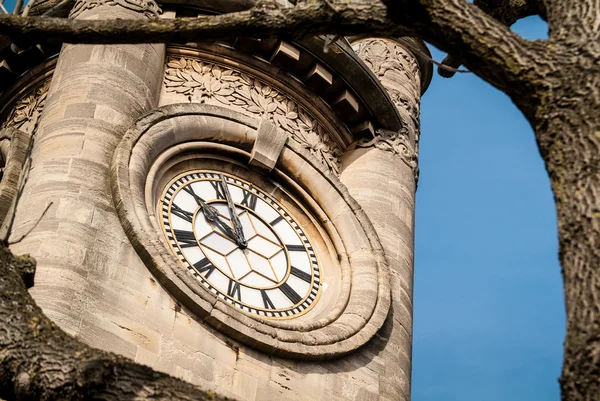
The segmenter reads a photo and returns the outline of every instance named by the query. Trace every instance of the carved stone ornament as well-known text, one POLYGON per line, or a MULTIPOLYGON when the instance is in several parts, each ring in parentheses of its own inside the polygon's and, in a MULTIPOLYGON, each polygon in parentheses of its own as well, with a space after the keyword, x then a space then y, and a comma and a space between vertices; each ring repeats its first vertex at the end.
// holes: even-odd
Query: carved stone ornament
POLYGON ((393 153, 399 156, 405 164, 411 168, 414 174, 415 182, 417 182, 419 173, 418 166, 418 157, 416 152, 411 144, 406 131, 395 132, 390 130, 378 129, 374 138, 362 138, 356 145, 357 148, 367 148, 374 147, 381 150, 393 153))
POLYGON ((28 134, 32 134, 37 126, 39 119, 44 107, 48 90, 50 86, 51 80, 50 78, 43 82, 23 97, 18 100, 15 106, 5 121, 0 128, 10 127, 18 129, 28 134))
POLYGON ((78 0, 68 16, 71 18, 75 18, 83 12, 103 5, 114 6, 119 6, 129 10, 135 11, 141 13, 149 19, 157 19, 162 12, 162 11, 158 5, 154 0, 78 0))
POLYGON ((196 103, 179 103, 161 107, 142 117, 129 128, 115 151, 111 168, 111 185, 114 203, 122 225, 136 251, 157 280, 183 305, 205 323, 236 340, 269 354, 306 360, 321 360, 335 358, 352 352, 365 344, 378 332, 388 315, 391 297, 389 268, 379 239, 367 215, 351 196, 345 186, 296 141, 287 140, 275 167, 266 177, 247 168, 261 123, 259 119, 226 107, 196 103), (311 241, 320 251, 316 254, 323 266, 323 286, 327 285, 315 307, 297 319, 283 320, 266 319, 243 312, 206 287, 184 266, 169 247, 156 217, 162 215, 163 183, 181 171, 191 171, 197 163, 210 163, 215 169, 222 165, 229 172, 256 174, 255 178, 270 180, 271 194, 281 191, 296 194, 304 209, 313 216, 304 221, 303 226, 315 228, 311 241), (321 241, 316 238, 322 235, 330 239, 321 241))
POLYGON ((418 157, 418 145, 420 124, 419 120, 420 110, 420 95, 421 91, 420 80, 421 76, 418 63, 414 56, 404 47, 395 41, 387 39, 367 39, 356 42, 353 46, 357 54, 379 78, 397 109, 410 137, 414 137, 415 143, 415 153, 418 157))
POLYGON ((342 153, 340 148, 317 120, 304 110, 294 101, 280 91, 262 82, 258 79, 246 73, 223 67, 216 64, 196 59, 182 58, 172 58, 168 60, 164 82, 166 92, 176 93, 186 97, 189 102, 205 103, 225 106, 244 113, 263 118, 267 118, 273 122, 335 174, 339 175, 340 158, 342 153))

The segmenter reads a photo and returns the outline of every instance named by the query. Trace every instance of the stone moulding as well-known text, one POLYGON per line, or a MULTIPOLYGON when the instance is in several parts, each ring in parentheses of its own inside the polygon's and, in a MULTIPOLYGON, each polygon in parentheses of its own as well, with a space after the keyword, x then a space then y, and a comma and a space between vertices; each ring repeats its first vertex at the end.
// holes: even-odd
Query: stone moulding
POLYGON ((139 255, 153 274, 170 294, 210 326, 247 345, 269 354, 305 360, 320 360, 338 357, 356 350, 374 336, 387 317, 390 304, 389 269, 378 237, 369 219, 337 177, 322 167, 312 155, 296 142, 288 140, 270 177, 286 185, 297 185, 314 203, 316 198, 324 216, 320 217, 337 253, 341 270, 341 295, 318 320, 268 320, 246 314, 228 304, 206 289, 178 264, 177 259, 168 248, 149 211, 155 207, 148 204, 147 189, 150 171, 157 171, 156 162, 164 163, 178 155, 193 152, 193 148, 211 148, 215 151, 236 154, 238 162, 248 163, 260 120, 225 108, 206 104, 186 103, 163 106, 141 118, 129 129, 116 149, 111 166, 111 185, 114 203, 125 232, 139 255))

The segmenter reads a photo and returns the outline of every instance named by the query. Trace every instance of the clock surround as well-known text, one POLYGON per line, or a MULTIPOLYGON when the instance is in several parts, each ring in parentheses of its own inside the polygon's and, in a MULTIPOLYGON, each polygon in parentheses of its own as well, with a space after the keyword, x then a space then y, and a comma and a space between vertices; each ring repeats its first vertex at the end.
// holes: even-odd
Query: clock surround
MULTIPOLYGON (((173 104, 161 107, 138 120, 128 131, 117 148, 112 163, 113 196, 119 218, 132 244, 151 272, 172 296, 199 318, 230 337, 268 353, 305 360, 331 359, 352 352, 373 337, 386 318, 390 303, 389 270, 378 238, 367 216, 336 177, 327 171, 306 151, 292 141, 288 141, 281 149, 275 167, 269 172, 248 170, 265 125, 260 120, 217 106, 198 104, 173 104), (155 208, 160 194, 177 169, 180 173, 198 167, 197 163, 202 160, 220 165, 228 165, 232 172, 244 170, 269 179, 274 187, 290 192, 313 217, 314 229, 321 232, 323 252, 331 261, 321 261, 331 285, 321 296, 318 303, 307 313, 297 318, 284 320, 268 319, 250 315, 234 307, 209 291, 181 267, 160 230, 155 208)), ((302 225, 311 224, 309 218, 302 225)))

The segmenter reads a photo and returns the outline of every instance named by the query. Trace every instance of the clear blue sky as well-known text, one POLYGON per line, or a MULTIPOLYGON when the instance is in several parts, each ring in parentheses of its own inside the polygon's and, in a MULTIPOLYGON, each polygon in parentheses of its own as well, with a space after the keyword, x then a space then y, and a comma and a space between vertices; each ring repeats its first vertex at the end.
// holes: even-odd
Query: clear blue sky
MULTIPOLYGON (((560 269, 557 258, 557 241, 555 213, 549 182, 529 125, 507 97, 472 74, 460 74, 449 80, 436 75, 422 101, 422 129, 420 153, 420 177, 417 200, 414 310, 413 384, 412 391, 413 401, 558 401, 560 371, 565 320, 560 269)), ((528 19, 517 24, 515 29, 526 38, 545 38, 547 26, 538 19, 528 19)), ((434 59, 443 60, 443 54, 432 48, 434 59)), ((6 0, 5 7, 12 9, 15 0, 6 0)))
MULTIPOLYGON (((472 74, 460 74, 449 80, 436 75, 422 101, 420 161, 420 177, 417 199, 415 267, 413 369, 412 401, 504 401, 559 400, 559 384, 565 319, 558 251, 555 211, 548 178, 534 140, 532 129, 508 97, 472 74)), ((528 39, 547 37, 547 26, 536 17, 519 22, 514 29, 528 39)), ((444 54, 432 48, 435 60, 443 60, 444 54)))

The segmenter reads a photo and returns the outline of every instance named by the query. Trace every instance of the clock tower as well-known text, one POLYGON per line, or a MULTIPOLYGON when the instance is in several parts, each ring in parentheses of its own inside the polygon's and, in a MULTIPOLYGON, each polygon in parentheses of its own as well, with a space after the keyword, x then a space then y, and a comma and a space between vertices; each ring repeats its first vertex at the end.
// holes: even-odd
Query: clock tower
MULTIPOLYGON (((243 37, 228 41, 126 45, 64 45, 60 50, 41 46, 16 53, 8 47, 2 50, 0 107, 1 149, 5 166, 0 187, 0 219, 15 216, 12 235, 16 238, 29 231, 49 204, 46 215, 24 240, 13 246, 13 253, 29 253, 39 261, 33 298, 57 325, 87 344, 122 355, 225 396, 241 400, 406 400, 410 399, 414 204, 418 171, 419 101, 432 76, 423 42, 409 38, 333 38, 323 36, 293 42, 279 38, 255 39, 243 37)), ((177 18, 238 11, 251 7, 252 1, 78 0, 68 14, 75 19, 112 19, 177 18)), ((33 15, 45 12, 42 0, 30 11, 33 15)))

